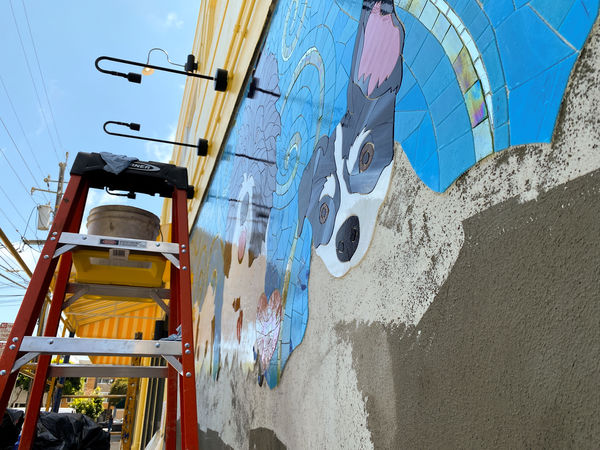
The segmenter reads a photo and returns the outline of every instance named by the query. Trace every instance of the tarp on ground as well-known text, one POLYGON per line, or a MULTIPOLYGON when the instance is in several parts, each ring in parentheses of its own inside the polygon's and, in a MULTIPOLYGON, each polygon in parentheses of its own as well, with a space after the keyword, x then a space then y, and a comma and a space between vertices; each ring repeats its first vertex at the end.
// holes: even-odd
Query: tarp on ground
POLYGON ((88 417, 82 414, 70 413, 61 413, 41 412, 37 425, 37 431, 32 450, 110 450, 110 437, 109 433, 105 431, 96 423, 88 417))

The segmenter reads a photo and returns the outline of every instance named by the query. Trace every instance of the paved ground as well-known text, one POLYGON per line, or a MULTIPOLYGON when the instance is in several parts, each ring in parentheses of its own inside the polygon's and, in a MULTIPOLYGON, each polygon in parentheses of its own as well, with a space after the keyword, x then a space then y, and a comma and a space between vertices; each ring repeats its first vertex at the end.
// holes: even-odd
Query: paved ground
POLYGON ((117 434, 112 434, 111 432, 110 449, 111 450, 119 450, 120 448, 120 439, 121 435, 119 431, 117 434))

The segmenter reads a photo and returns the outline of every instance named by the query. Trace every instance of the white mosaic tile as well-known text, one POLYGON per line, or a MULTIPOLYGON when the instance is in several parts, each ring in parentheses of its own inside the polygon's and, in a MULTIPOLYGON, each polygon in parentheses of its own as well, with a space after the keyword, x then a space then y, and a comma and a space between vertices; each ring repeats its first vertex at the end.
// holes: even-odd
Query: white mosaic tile
POLYGON ((488 116, 489 119, 491 123, 491 127, 492 129, 494 124, 493 113, 493 100, 492 95, 491 93, 487 93, 486 95, 485 93, 485 99, 488 116))
POLYGON ((481 81, 483 90, 486 94, 491 92, 490 84, 489 83, 486 72, 484 68, 482 60, 480 56, 478 56, 474 63, 475 69, 481 81))
POLYGON ((482 159, 493 152, 493 144, 492 137, 488 120, 486 119, 477 126, 472 130, 476 157, 477 161, 482 159))
POLYGON ((455 29, 451 27, 446 34, 446 35, 442 42, 444 49, 449 58, 451 63, 453 63, 464 46, 462 42, 455 29))
POLYGON ((446 34, 450 27, 450 23, 443 14, 439 14, 437 19, 433 27, 432 31, 438 40, 438 41, 442 42, 446 34))
POLYGON ((409 7, 412 0, 396 0, 396 6, 404 10, 408 10, 408 6, 409 7))
POLYGON ((438 8, 429 0, 425 5, 423 10, 419 18, 420 20, 427 29, 432 30, 435 22, 439 14, 438 8))
POLYGON ((409 8, 409 12, 412 13, 415 17, 419 17, 421 14, 425 6, 426 0, 413 0, 409 8))
POLYGON ((460 35, 471 56, 471 59, 474 60, 479 56, 479 53, 475 44, 472 38, 469 33, 465 28, 464 30, 460 35))
POLYGON ((449 20, 455 27, 459 25, 459 24, 462 25, 462 22, 452 9, 448 8, 448 13, 447 11, 446 15, 449 20))

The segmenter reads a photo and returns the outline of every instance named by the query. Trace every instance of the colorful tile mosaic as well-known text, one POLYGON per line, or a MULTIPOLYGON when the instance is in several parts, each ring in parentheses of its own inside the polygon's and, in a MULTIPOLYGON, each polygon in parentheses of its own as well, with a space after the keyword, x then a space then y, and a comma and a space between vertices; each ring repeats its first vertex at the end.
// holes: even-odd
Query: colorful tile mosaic
POLYGON ((253 76, 261 90, 243 101, 191 235, 198 369, 216 378, 221 368, 238 363, 248 371, 258 365, 259 383, 265 380, 272 389, 278 384, 289 356, 302 341, 308 324, 308 284, 312 250, 322 259, 332 276, 340 277, 357 265, 366 253, 375 229, 376 216, 390 184, 395 141, 400 144, 418 177, 434 191, 444 192, 457 178, 484 157, 513 145, 549 141, 569 75, 598 12, 598 0, 363 0, 279 0, 253 76))

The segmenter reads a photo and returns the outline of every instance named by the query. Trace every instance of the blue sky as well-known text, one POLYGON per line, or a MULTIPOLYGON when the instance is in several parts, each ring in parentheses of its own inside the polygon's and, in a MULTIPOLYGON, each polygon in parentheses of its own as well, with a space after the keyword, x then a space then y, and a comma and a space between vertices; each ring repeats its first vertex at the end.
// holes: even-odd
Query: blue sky
MULTIPOLYGON (((98 56, 105 55, 145 62, 148 50, 154 47, 164 48, 174 62, 183 63, 192 46, 201 1, 177 0, 164 1, 152 0, 141 1, 109 0, 98 2, 81 1, 7 0, 0 3, 0 45, 2 52, 0 72, 0 167, 4 168, 0 184, 0 226, 18 248, 33 270, 40 247, 29 248, 21 243, 21 239, 46 239, 46 232, 36 230, 37 214, 35 210, 37 204, 54 203, 54 195, 37 192, 30 194, 31 186, 48 189, 43 180, 49 174, 54 181, 58 175, 58 162, 69 152, 67 174, 77 152, 109 152, 134 156, 144 160, 167 161, 171 156, 172 146, 108 136, 102 131, 102 124, 108 120, 141 123, 140 135, 166 139, 174 135, 178 119, 185 81, 183 76, 158 72, 144 79, 140 85, 95 71, 94 61, 98 56)), ((24 291, 0 276, 0 322, 14 321, 24 291)), ((28 282, 27 276, 4 250, 0 250, 0 274, 23 285, 28 282)), ((106 203, 124 203, 120 197, 111 197, 100 191, 91 191, 87 208, 106 203)), ((141 195, 131 205, 142 207, 160 215, 161 199, 141 195)), ((151 61, 158 65, 166 65, 164 54, 153 52, 151 61)), ((132 66, 114 68, 126 72, 138 70, 132 66)))

